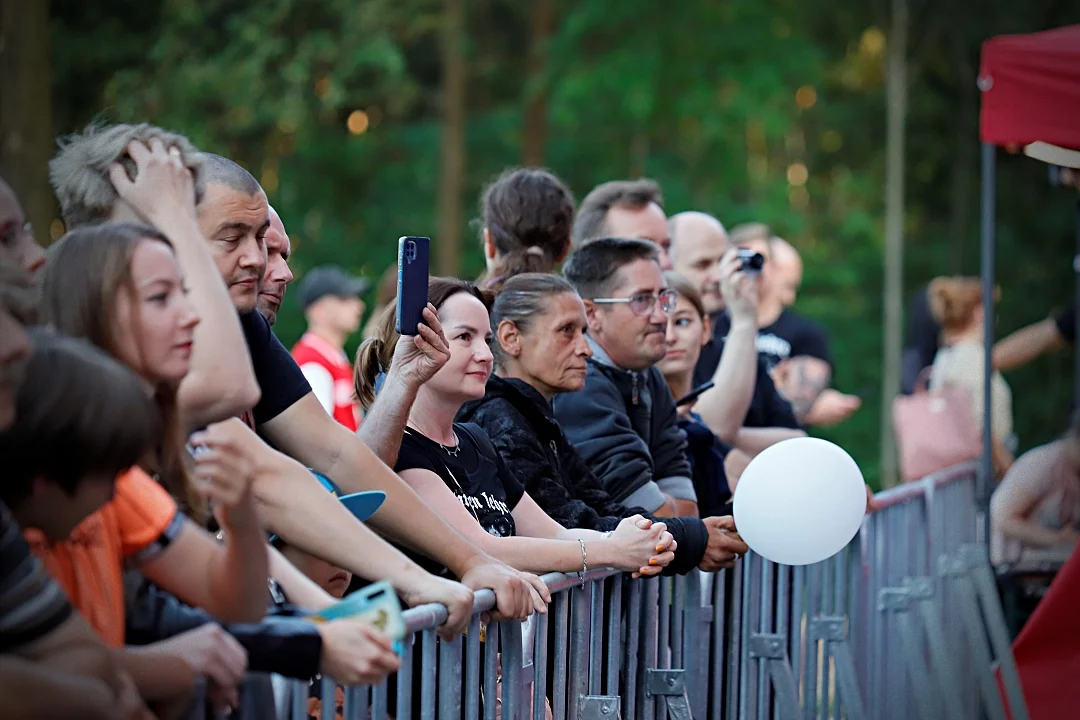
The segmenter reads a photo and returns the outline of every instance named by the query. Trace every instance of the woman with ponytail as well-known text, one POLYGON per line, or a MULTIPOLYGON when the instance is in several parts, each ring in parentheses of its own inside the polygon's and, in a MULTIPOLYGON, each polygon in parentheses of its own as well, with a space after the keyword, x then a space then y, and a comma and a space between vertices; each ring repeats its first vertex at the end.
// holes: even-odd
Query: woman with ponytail
POLYGON ((508 169, 486 189, 482 196, 480 209, 483 226, 481 237, 487 269, 479 282, 485 289, 496 291, 507 278, 524 273, 549 273, 564 260, 571 246, 570 234, 574 215, 574 198, 561 180, 547 170, 532 168, 508 169))

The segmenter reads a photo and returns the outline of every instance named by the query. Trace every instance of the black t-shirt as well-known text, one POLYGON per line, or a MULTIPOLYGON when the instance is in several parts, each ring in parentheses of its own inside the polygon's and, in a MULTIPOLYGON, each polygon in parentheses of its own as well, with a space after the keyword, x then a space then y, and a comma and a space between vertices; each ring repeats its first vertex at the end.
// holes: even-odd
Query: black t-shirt
POLYGON ((1075 344, 1076 328, 1076 304, 1074 300, 1068 307, 1068 308, 1055 318, 1058 331, 1065 340, 1071 344, 1075 344))
MULTIPOLYGON (((769 371, 775 368, 779 363, 792 357, 807 356, 820 359, 831 365, 828 334, 824 327, 814 321, 785 309, 772 324, 759 330, 756 339, 756 346, 759 354, 764 357, 769 371)), ((725 339, 730 329, 730 320, 724 312, 718 316, 714 327, 715 337, 725 339)))
MULTIPOLYGON (((505 464, 478 425, 455 423, 454 428, 459 441, 457 456, 450 455, 441 445, 410 429, 404 435, 394 471, 399 472, 410 469, 428 470, 438 475, 466 509, 489 534, 499 537, 516 536, 516 526, 512 512, 524 494, 524 488, 505 464)), ((436 574, 446 574, 446 569, 433 561, 412 555, 425 569, 436 574)))
POLYGON ((274 418, 311 392, 311 387, 293 358, 273 333, 267 320, 258 311, 240 315, 241 323, 252 361, 255 375, 261 391, 261 399, 249 414, 245 414, 245 421, 256 428, 274 418))

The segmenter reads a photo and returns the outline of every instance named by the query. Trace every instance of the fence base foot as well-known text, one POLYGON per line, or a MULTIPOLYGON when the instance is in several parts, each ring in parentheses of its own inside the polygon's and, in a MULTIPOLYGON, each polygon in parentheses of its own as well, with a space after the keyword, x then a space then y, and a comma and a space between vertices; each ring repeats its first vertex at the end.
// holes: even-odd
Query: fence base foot
POLYGON ((656 697, 663 698, 666 706, 668 717, 672 720, 691 720, 690 706, 685 687, 685 670, 679 669, 649 669, 646 674, 646 689, 647 697, 656 697))
POLYGON ((581 696, 579 703, 579 720, 621 720, 621 699, 617 696, 581 696))

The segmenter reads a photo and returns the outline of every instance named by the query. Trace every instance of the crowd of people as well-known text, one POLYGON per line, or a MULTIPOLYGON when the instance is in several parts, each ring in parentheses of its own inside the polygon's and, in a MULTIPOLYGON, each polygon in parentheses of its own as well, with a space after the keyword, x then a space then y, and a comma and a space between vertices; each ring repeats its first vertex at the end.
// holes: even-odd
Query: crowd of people
MULTIPOLYGON (((494 590, 492 622, 544 613, 551 596, 538 574, 610 567, 635 577, 728 569, 747 551, 730 514, 731 496, 748 461, 772 444, 805 434, 805 426, 840 422, 858 409, 859 399, 831 389, 832 362, 824 329, 792 310, 803 273, 797 251, 759 222, 727 230, 718 218, 697 210, 668 217, 656 182, 623 179, 596 186, 579 204, 559 177, 539 168, 510 169, 482 194, 480 239, 488 266, 479 281, 431 277, 423 320, 409 335, 396 332, 393 292, 383 291, 354 363, 343 352, 347 337, 361 327, 368 283, 333 266, 313 268, 300 279, 298 293, 310 328, 289 354, 272 328, 293 276, 288 231, 254 176, 230 159, 198 150, 182 135, 146 124, 95 126, 63 140, 48 170, 67 232, 45 251, 36 242, 11 187, 0 180, 0 444, 5 476, 0 488, 0 677, 5 717, 153 717, 184 709, 200 677, 217 709, 267 702, 267 715, 290 701, 282 685, 240 684, 249 670, 312 681, 324 673, 343 684, 380 682, 399 668, 390 637, 354 618, 315 623, 305 617, 370 582, 388 580, 405 606, 439 602, 449 610, 442 637, 458 636, 471 619, 475 589, 494 590), (337 498, 373 489, 386 495, 377 512, 360 513, 337 498)), ((316 692, 308 704, 313 717, 321 713, 316 692)))

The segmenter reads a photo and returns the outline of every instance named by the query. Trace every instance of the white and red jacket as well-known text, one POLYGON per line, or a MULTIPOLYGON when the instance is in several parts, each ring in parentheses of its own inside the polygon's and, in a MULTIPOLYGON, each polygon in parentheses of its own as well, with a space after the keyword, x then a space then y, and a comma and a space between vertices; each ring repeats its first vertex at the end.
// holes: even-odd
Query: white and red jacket
POLYGON ((361 415, 360 408, 354 400, 353 368, 344 351, 309 331, 305 333, 291 350, 292 355, 310 384, 315 395, 326 410, 337 421, 354 432, 359 428, 361 415))

